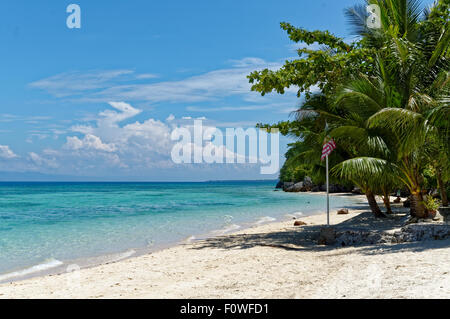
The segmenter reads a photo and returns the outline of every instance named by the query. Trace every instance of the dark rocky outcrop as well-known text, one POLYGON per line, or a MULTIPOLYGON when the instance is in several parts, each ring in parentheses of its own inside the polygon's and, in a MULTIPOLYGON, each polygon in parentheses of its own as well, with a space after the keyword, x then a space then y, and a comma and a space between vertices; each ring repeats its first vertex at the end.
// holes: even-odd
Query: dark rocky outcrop
POLYGON ((307 191, 311 191, 314 186, 315 186, 310 177, 306 176, 303 181, 303 185, 306 190, 307 191))
POLYGON ((284 185, 284 182, 280 181, 279 181, 276 186, 275 188, 278 189, 282 189, 284 185))
POLYGON ((305 188, 303 182, 298 182, 300 183, 297 183, 285 189, 286 192, 297 192, 306 191, 304 190, 305 188))
MULTIPOLYGON (((282 189, 286 192, 317 192, 321 191, 326 192, 326 185, 315 185, 310 177, 306 176, 303 181, 295 183, 293 182, 285 182, 279 181, 276 186, 276 189, 282 189)), ((353 186, 348 186, 337 184, 330 184, 329 189, 330 193, 345 193, 353 191, 353 186)))
POLYGON ((295 184, 292 182, 283 182, 283 186, 282 187, 283 191, 288 191, 286 190, 295 184))

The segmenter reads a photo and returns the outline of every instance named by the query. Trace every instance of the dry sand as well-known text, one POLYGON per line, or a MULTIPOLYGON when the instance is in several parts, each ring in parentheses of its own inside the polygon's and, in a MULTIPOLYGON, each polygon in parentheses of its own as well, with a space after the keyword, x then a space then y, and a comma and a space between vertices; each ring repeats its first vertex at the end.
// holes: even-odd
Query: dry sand
MULTIPOLYGON (((309 225, 295 228, 292 220, 267 224, 244 230, 229 235, 181 245, 150 254, 65 274, 34 278, 23 281, 0 285, 0 298, 450 298, 450 240, 353 247, 334 247, 318 246, 311 238, 326 220, 325 214, 299 218, 309 225)), ((362 227, 398 227, 398 221, 388 222, 375 222, 369 213, 355 209, 348 215, 338 215, 332 211, 331 222, 362 227)))

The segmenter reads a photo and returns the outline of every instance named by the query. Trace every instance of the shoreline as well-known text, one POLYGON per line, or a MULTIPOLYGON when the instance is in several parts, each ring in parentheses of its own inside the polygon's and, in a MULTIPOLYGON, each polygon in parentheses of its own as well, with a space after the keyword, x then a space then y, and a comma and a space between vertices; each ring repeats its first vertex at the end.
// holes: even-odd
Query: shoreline
MULTIPOLYGON (((0 298, 372 298, 409 298, 422 296, 426 298, 450 298, 450 276, 445 269, 445 261, 450 259, 450 240, 355 247, 336 247, 320 246, 299 239, 311 229, 326 223, 326 213, 296 218, 306 222, 307 226, 293 227, 293 220, 269 222, 227 234, 178 245, 152 253, 83 269, 77 272, 37 277, 0 286, 0 298), (425 277, 416 271, 417 267, 429 267, 425 277), (418 283, 411 289, 411 278, 415 278, 418 283), (372 278, 369 286, 366 278, 372 278), (381 286, 375 283, 381 279, 381 286)), ((349 209, 349 215, 337 215, 335 210, 330 213, 332 224, 347 223, 366 215, 367 209, 349 209)))
MULTIPOLYGON (((239 224, 237 229, 218 229, 205 233, 192 235, 181 240, 178 240, 171 243, 166 243, 148 247, 131 247, 126 250, 104 254, 65 260, 49 259, 34 265, 0 274, 0 285, 18 282, 35 278, 59 275, 67 273, 67 269, 91 269, 102 265, 114 263, 133 258, 155 253, 181 245, 198 242, 199 241, 221 236, 233 235, 234 233, 243 231, 268 224, 277 223, 282 223, 291 219, 295 216, 297 219, 317 215, 314 211, 304 215, 298 212, 291 213, 286 213, 281 217, 271 220, 262 220, 271 216, 261 216, 255 221, 249 221, 239 224), (48 264, 49 268, 45 268, 48 264), (11 279, 5 277, 10 276, 11 279)), ((365 196, 351 193, 333 193, 329 196, 348 196, 357 198, 365 201, 365 196)), ((294 194, 307 194, 326 195, 326 192, 300 192, 294 194)))

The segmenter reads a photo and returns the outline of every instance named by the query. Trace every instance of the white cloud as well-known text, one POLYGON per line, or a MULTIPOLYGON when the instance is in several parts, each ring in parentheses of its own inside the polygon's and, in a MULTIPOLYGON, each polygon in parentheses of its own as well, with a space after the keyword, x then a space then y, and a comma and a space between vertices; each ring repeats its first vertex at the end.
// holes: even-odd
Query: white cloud
MULTIPOLYGON (((172 115, 164 122, 152 118, 142 121, 137 121, 120 126, 121 122, 141 113, 141 110, 137 109, 126 103, 120 102, 109 102, 114 109, 105 110, 98 113, 95 124, 88 124, 73 126, 72 131, 82 134, 82 136, 68 136, 66 142, 60 151, 53 151, 47 150, 41 157, 56 157, 67 165, 73 165, 74 172, 84 166, 88 169, 94 169, 94 167, 118 167, 135 171, 143 170, 151 168, 167 168, 177 165, 172 162, 171 155, 172 148, 176 142, 171 139, 171 132, 177 128, 187 128, 193 137, 193 117, 185 117, 178 119, 172 115)), ((214 153, 220 152, 227 157, 234 156, 238 158, 243 157, 219 145, 214 145, 206 141, 204 146, 209 146, 214 153)), ((211 126, 206 123, 214 121, 207 120, 203 126, 203 131, 221 126, 220 124, 211 126)), ((36 164, 44 162, 35 159, 36 164)), ((201 145, 192 145, 192 147, 201 147, 201 145)), ((200 120, 206 120, 205 116, 200 118, 200 120)))
POLYGON ((59 74, 30 83, 31 87, 42 89, 57 97, 65 97, 75 95, 89 91, 104 89, 120 82, 138 80, 153 79, 159 77, 154 74, 137 74, 132 70, 127 70, 122 70, 93 71, 81 72, 68 72, 59 74))
POLYGON ((264 59, 253 57, 247 57, 242 59, 236 60, 230 60, 233 66, 241 68, 248 67, 253 67, 251 68, 258 67, 263 67, 268 65, 268 64, 264 59))
POLYGON ((95 150, 107 152, 113 152, 117 150, 116 146, 113 144, 106 144, 102 142, 100 138, 96 136, 91 134, 86 134, 82 140, 75 136, 73 137, 67 137, 67 141, 63 148, 74 150, 81 150, 79 149, 95 150))
POLYGON ((68 136, 67 141, 63 148, 65 151, 72 152, 71 156, 78 157, 80 160, 85 159, 93 163, 102 158, 108 161, 108 164, 121 167, 131 167, 152 166, 169 159, 171 144, 170 135, 171 129, 169 125, 157 120, 151 118, 141 122, 138 121, 120 126, 120 123, 143 112, 124 102, 109 102, 110 106, 116 110, 105 110, 99 113, 94 125, 78 125, 71 127, 72 131, 85 135, 81 137, 75 136, 68 136), (109 153, 108 158, 106 154, 109 153))
MULTIPOLYGON (((170 152, 174 143, 170 138, 171 131, 176 127, 186 127, 192 130, 193 119, 203 119, 205 125, 217 127, 254 127, 256 122, 243 118, 236 122, 218 122, 203 116, 208 114, 193 113, 188 116, 175 118, 171 113, 164 121, 152 118, 142 119, 142 108, 152 107, 156 103, 189 103, 188 112, 212 112, 269 110, 273 113, 295 107, 296 100, 296 89, 290 88, 283 97, 275 94, 262 97, 256 92, 251 92, 247 76, 252 71, 265 68, 278 69, 283 64, 267 62, 262 59, 250 57, 239 60, 228 60, 228 67, 183 78, 179 80, 169 81, 154 80, 156 76, 149 74, 137 74, 130 70, 123 70, 63 73, 29 84, 33 87, 44 90, 57 97, 64 97, 64 101, 89 102, 102 102, 109 103, 109 108, 95 114, 90 114, 81 120, 75 120, 61 128, 43 133, 56 139, 64 133, 65 143, 61 149, 43 152, 29 157, 35 164, 47 165, 44 160, 57 160, 69 172, 93 171, 97 173, 96 168, 119 167, 137 172, 146 168, 161 167, 170 167, 174 165, 170 158, 170 152), (123 102, 109 102, 112 101, 135 101, 139 108, 123 102), (211 101, 217 104, 207 108, 211 101), (133 118, 140 114, 138 120, 133 122, 133 118)), ((6 116, 4 120, 9 121, 14 118, 6 116)))
POLYGON ((154 74, 138 74, 137 76, 136 74, 136 79, 150 79, 157 78, 158 76, 154 74))
POLYGON ((46 166, 47 167, 52 168, 56 168, 59 166, 55 158, 48 157, 44 157, 34 152, 30 152, 29 154, 28 152, 29 158, 29 160, 38 167, 46 166))
POLYGON ((113 70, 111 71, 91 71, 83 73, 84 72, 68 72, 59 74, 34 82, 30 84, 31 87, 43 89, 58 97, 68 96, 90 90, 100 89, 111 85, 111 81, 125 75, 133 73, 133 70, 113 70))
POLYGON ((9 159, 10 159, 18 157, 18 155, 17 155, 11 150, 9 146, 5 145, 0 145, 0 158, 9 159))
POLYGON ((40 165, 44 162, 43 158, 39 155, 33 152, 30 152, 29 155, 30 159, 37 164, 40 165))
POLYGON ((0 114, 0 122, 8 123, 9 122, 16 122, 18 121, 27 123, 32 124, 36 124, 42 122, 48 121, 52 119, 52 117, 48 116, 20 116, 12 114, 0 114))
POLYGON ((109 102, 110 105, 114 108, 120 112, 113 111, 109 110, 106 110, 98 114, 104 119, 102 121, 110 123, 117 123, 133 117, 142 112, 141 110, 134 108, 130 105, 126 103, 122 102, 109 102))
POLYGON ((287 102, 283 103, 279 103, 257 104, 250 105, 232 106, 205 107, 189 106, 185 109, 188 111, 195 112, 205 112, 203 113, 212 112, 225 112, 232 111, 230 112, 241 111, 266 110, 267 109, 278 109, 290 107, 292 108, 293 104, 292 102, 287 102))
POLYGON ((283 64, 267 62, 262 59, 250 57, 239 60, 231 60, 231 67, 208 72, 176 81, 165 81, 153 83, 136 83, 136 78, 149 79, 149 75, 139 75, 128 78, 127 84, 118 84, 111 81, 133 71, 125 70, 91 73, 64 73, 31 83, 32 87, 43 89, 57 97, 68 97, 87 102, 105 102, 113 100, 146 101, 154 103, 163 102, 195 102, 215 100, 222 97, 237 95, 251 96, 259 94, 250 90, 251 85, 246 76, 254 70, 263 68, 278 69, 283 64), (76 96, 83 92, 82 97, 76 96))

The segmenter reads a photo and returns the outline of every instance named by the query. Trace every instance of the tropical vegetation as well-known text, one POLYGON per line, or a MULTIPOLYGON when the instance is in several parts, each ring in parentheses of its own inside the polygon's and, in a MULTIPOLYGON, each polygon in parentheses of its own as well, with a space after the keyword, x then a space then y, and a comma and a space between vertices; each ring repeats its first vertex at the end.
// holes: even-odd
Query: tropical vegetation
POLYGON ((336 142, 337 148, 329 157, 332 181, 341 182, 351 182, 365 192, 372 211, 376 217, 383 217, 391 213, 389 195, 399 189, 406 189, 411 195, 411 213, 418 217, 427 217, 429 210, 424 200, 424 194, 431 189, 436 189, 444 206, 448 206, 450 167, 449 163, 450 149, 449 13, 450 0, 440 0, 424 9, 420 0, 368 0, 345 10, 345 14, 356 36, 355 40, 349 43, 327 31, 310 31, 295 27, 288 23, 280 23, 291 40, 304 45, 298 51, 299 58, 285 63, 279 70, 266 69, 253 72, 248 76, 252 89, 264 95, 273 91, 283 95, 290 86, 297 88, 301 104, 290 120, 272 124, 257 124, 262 128, 269 129, 278 128, 282 134, 295 137, 295 142, 290 144, 280 176, 280 180, 295 179, 307 174, 318 182, 323 182, 325 173, 324 163, 320 159, 324 139, 330 135, 336 142), (386 211, 381 210, 374 197, 382 196, 386 211), (366 22, 371 18, 379 20, 375 28, 366 22), (375 15, 369 12, 374 4, 378 10, 375 15))

